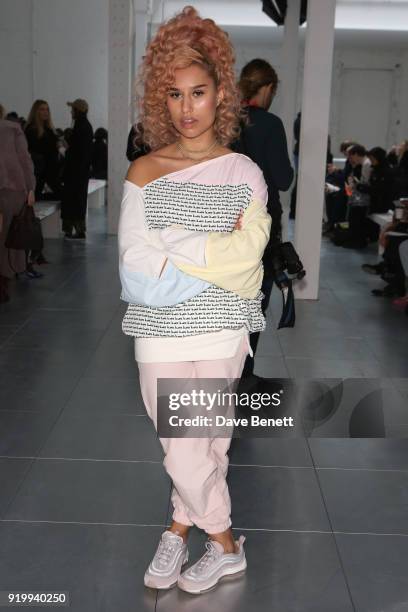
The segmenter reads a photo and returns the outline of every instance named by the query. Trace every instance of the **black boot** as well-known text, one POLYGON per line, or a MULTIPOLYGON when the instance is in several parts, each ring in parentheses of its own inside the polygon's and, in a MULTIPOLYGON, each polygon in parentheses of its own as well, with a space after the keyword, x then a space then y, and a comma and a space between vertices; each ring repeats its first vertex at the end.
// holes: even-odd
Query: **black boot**
POLYGON ((370 264, 364 264, 361 266, 363 270, 367 273, 375 275, 379 275, 383 273, 385 268, 385 266, 384 262, 378 262, 380 263, 374 265, 370 264))
POLYGON ((398 296, 398 293, 392 285, 387 285, 382 289, 374 289, 371 291, 372 295, 373 295, 377 297, 394 297, 398 296))

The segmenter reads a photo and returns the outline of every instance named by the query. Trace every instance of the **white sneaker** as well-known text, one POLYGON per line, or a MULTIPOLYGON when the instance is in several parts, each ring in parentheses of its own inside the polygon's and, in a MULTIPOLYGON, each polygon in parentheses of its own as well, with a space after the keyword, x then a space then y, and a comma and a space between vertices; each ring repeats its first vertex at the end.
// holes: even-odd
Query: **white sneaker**
POLYGON ((242 534, 236 544, 238 549, 238 553, 225 553, 222 545, 214 540, 208 540, 205 544, 207 550, 199 561, 198 561, 179 576, 177 583, 179 588, 187 592, 197 594, 207 590, 216 585, 221 577, 238 573, 245 570, 247 566, 243 545, 245 538, 242 534))
POLYGON ((144 584, 149 587, 159 589, 167 589, 175 585, 180 574, 182 566, 188 561, 188 551, 187 544, 185 544, 183 538, 175 533, 166 530, 162 535, 154 557, 144 575, 144 584))

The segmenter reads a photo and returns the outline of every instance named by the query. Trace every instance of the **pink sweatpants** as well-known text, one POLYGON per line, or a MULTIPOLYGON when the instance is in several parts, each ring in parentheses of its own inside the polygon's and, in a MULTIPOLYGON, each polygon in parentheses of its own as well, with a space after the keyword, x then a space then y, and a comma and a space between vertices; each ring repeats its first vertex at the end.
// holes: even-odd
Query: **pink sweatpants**
MULTIPOLYGON (((231 443, 231 438, 159 438, 165 453, 164 464, 166 470, 173 482, 173 488, 171 498, 174 507, 173 520, 185 525, 195 525, 210 534, 222 532, 230 527, 231 502, 226 479, 229 459, 227 453, 231 443)), ((164 362, 148 363, 138 362, 141 392, 147 412, 157 430, 157 378, 222 378, 229 379, 240 378, 248 351, 248 343, 245 336, 236 354, 233 358, 184 362, 164 362)))

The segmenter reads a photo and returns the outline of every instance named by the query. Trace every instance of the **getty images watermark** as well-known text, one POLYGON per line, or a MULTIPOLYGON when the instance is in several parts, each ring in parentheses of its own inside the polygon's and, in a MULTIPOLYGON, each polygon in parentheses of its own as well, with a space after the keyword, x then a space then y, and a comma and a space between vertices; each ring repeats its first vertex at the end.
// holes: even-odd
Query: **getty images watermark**
POLYGON ((394 390, 394 394, 387 379, 268 379, 257 378, 238 380, 218 379, 158 379, 157 426, 158 436, 163 438, 188 437, 198 438, 205 437, 362 437, 403 437, 403 429, 397 427, 398 418, 402 424, 406 422, 406 400, 394 390))
POLYGON ((281 395, 284 391, 274 393, 260 392, 249 393, 245 392, 221 391, 209 392, 202 388, 195 388, 188 392, 172 392, 168 397, 168 408, 172 411, 178 411, 182 408, 198 408, 208 414, 197 414, 187 417, 174 414, 169 416, 169 426, 174 427, 196 427, 211 426, 224 427, 239 426, 243 427, 270 426, 274 427, 293 426, 293 417, 275 418, 264 418, 256 414, 251 414, 249 418, 229 414, 229 408, 234 407, 239 410, 244 407, 256 411, 265 408, 281 406, 281 395), (216 413, 219 408, 228 410, 223 414, 216 413), (208 416, 210 411, 212 416, 208 416))
POLYGON ((294 415, 281 413, 283 400, 289 390, 280 385, 259 391, 239 388, 239 379, 204 379, 158 379, 158 437, 240 437, 249 435, 264 435, 265 429, 293 429, 295 425, 294 415))

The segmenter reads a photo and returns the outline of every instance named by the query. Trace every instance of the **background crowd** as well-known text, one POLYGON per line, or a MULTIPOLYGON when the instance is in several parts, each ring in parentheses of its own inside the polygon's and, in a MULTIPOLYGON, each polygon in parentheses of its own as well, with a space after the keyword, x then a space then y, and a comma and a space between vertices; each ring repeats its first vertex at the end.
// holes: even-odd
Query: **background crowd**
POLYGON ((403 244, 408 238, 408 141, 406 140, 387 151, 380 147, 375 147, 369 150, 359 143, 344 141, 341 145, 341 153, 346 157, 344 168, 340 169, 330 162, 327 167, 326 186, 326 221, 323 232, 336 246, 354 249, 365 249, 370 242, 379 243, 382 259, 377 265, 363 264, 362 268, 367 273, 379 275, 387 283, 384 287, 372 290, 373 296, 393 297, 395 306, 407 310, 408 305, 407 288, 408 265, 403 244))
MULTIPOLYGON (((7 283, 9 279, 22 273, 32 279, 43 276, 34 265, 48 263, 42 251, 12 252, 3 245, 12 219, 26 202, 30 205, 42 200, 55 200, 61 202, 62 231, 67 239, 84 239, 86 235, 86 213, 89 178, 107 180, 108 134, 104 128, 93 129, 87 118, 88 105, 85 99, 67 103, 71 110, 71 125, 64 129, 54 127, 49 104, 44 100, 35 100, 26 120, 13 112, 7 113, 0 105, 0 210, 1 214, 0 267, 0 301, 8 301, 7 283)), ((388 151, 378 146, 368 150, 360 143, 350 140, 342 142, 340 152, 345 159, 344 168, 334 165, 329 136, 326 161, 325 216, 323 232, 335 245, 343 248, 364 249, 371 242, 379 243, 383 255, 377 265, 362 265, 364 272, 380 275, 387 285, 372 291, 373 295, 393 297, 396 306, 408 312, 407 282, 408 196, 408 139, 394 146, 388 151)), ((287 151, 286 138, 282 121, 268 110, 278 88, 278 77, 273 67, 264 59, 253 59, 242 69, 238 83, 242 94, 242 104, 246 109, 250 123, 242 125, 240 141, 229 144, 233 150, 246 154, 260 166, 267 182, 269 197, 268 208, 273 220, 271 243, 281 240, 281 206, 279 192, 287 190, 292 182, 293 172, 287 151)), ((300 146, 301 116, 299 111, 294 123, 294 139, 293 162, 295 177, 291 194, 290 219, 296 217, 296 193, 300 146)), ((130 162, 150 151, 143 141, 143 126, 137 123, 130 131, 126 153, 130 162)), ((265 264, 264 311, 268 306, 272 284, 265 264)), ((257 340, 254 336, 253 341, 255 351, 257 340)))
POLYGON ((86 213, 89 178, 107 179, 108 135, 104 128, 98 128, 95 133, 87 117, 88 105, 85 100, 78 99, 67 103, 71 110, 71 126, 65 129, 55 128, 48 103, 44 100, 36 100, 31 107, 27 120, 12 112, 6 113, 4 107, 0 106, 0 302, 9 301, 8 285, 11 278, 24 275, 30 278, 39 278, 43 275, 34 266, 48 263, 42 251, 6 249, 5 242, 13 218, 21 212, 26 204, 35 208, 35 202, 51 200, 60 202, 63 233, 67 239, 84 239, 86 235, 86 213))

